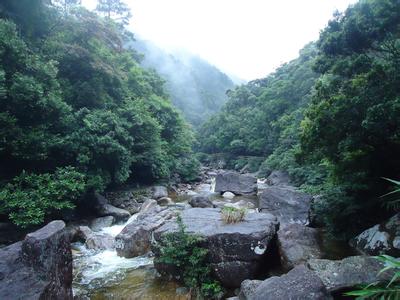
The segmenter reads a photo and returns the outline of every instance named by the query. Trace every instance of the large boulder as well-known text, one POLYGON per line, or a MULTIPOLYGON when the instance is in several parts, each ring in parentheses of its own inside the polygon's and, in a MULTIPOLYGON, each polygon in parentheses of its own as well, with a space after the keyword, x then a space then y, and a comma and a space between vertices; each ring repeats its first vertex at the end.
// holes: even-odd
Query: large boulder
POLYGON ((309 220, 308 219, 311 200, 312 196, 299 191, 292 187, 284 187, 272 186, 265 189, 259 196, 259 207, 261 212, 268 212, 278 217, 281 223, 291 223, 308 224, 309 220))
POLYGON ((358 249, 361 253, 369 255, 374 255, 385 254, 393 256, 398 257, 400 256, 400 212, 391 218, 386 222, 374 226, 366 230, 359 235, 351 241, 351 245, 358 249))
POLYGON ((85 244, 86 248, 94 250, 109 250, 114 248, 115 246, 115 238, 112 236, 108 234, 102 233, 96 233, 91 235, 86 239, 86 240, 85 244))
POLYGON ((237 195, 249 195, 257 193, 257 178, 251 175, 247 174, 240 174, 236 172, 230 171, 220 172, 216 177, 215 186, 215 192, 220 193, 231 192, 237 195))
POLYGON ((291 184, 291 182, 290 177, 288 173, 284 171, 276 170, 277 171, 272 171, 270 175, 268 176, 266 181, 269 185, 280 186, 290 186, 291 184))
POLYGON ((168 197, 168 191, 166 187, 164 186, 154 186, 151 188, 152 192, 152 198, 157 200, 158 199, 165 197, 168 197))
POLYGON ((94 232, 87 226, 78 226, 73 236, 71 237, 71 241, 78 241, 85 242, 88 238, 94 234, 94 232))
POLYGON ((239 296, 238 294, 238 299, 243 300, 250 299, 254 296, 255 292, 260 285, 263 281, 259 280, 244 280, 241 284, 240 289, 239 296))
POLYGON ((272 277, 265 280, 245 299, 252 300, 265 300, 288 299, 306 299, 321 300, 332 299, 320 278, 316 274, 302 265, 296 267, 286 274, 279 277, 272 277))
MULTIPOLYGON (((226 287, 239 287, 242 280, 255 278, 256 274, 264 270, 264 264, 272 254, 270 248, 279 225, 276 218, 270 214, 258 213, 250 213, 246 215, 244 220, 238 223, 230 224, 222 223, 220 209, 212 208, 192 208, 182 211, 181 216, 183 223, 186 227, 186 231, 203 237, 202 246, 208 250, 207 262, 213 271, 213 275, 226 287)), ((154 232, 154 238, 156 242, 161 242, 165 234, 179 231, 176 219, 171 219, 154 232)), ((174 275, 171 271, 170 266, 159 263, 155 265, 157 270, 162 274, 174 275)), ((156 258, 159 254, 155 248, 155 252, 156 258)))
POLYGON ((120 208, 115 207, 109 204, 105 204, 105 205, 100 208, 99 207, 98 214, 100 216, 112 216, 118 221, 126 221, 131 215, 128 211, 120 208))
POLYGON ((288 224, 280 228, 277 234, 278 240, 278 246, 281 259, 282 265, 286 270, 291 270, 295 265, 304 264, 308 260, 314 258, 322 258, 322 252, 319 245, 320 240, 319 231, 316 229, 307 227, 300 224, 288 224))
POLYGON ((139 214, 136 220, 130 223, 115 237, 115 242, 117 253, 120 256, 128 258, 139 256, 144 254, 151 250, 152 235, 154 231, 165 223, 169 219, 174 216, 174 211, 166 207, 157 206, 153 206, 150 202, 146 211, 139 214))
POLYGON ((61 300, 73 299, 72 290, 72 257, 69 240, 65 228, 65 223, 62 221, 53 221, 44 227, 34 232, 27 235, 24 241, 13 244, 0 250, 0 299, 63 299, 61 300))
POLYGON ((107 216, 98 218, 92 220, 90 224, 90 228, 94 231, 99 231, 102 229, 106 227, 110 227, 115 221, 115 218, 112 216, 107 216))
POLYGON ((134 188, 135 189, 120 190, 109 192, 105 195, 110 204, 116 207, 121 208, 126 210, 130 213, 133 214, 137 213, 140 209, 141 205, 144 201, 143 199, 150 194, 146 189, 142 189, 134 188))
POLYGON ((392 272, 386 272, 380 273, 380 270, 384 268, 384 264, 373 257, 367 256, 351 256, 339 261, 335 261, 324 259, 310 259, 306 265, 319 276, 327 288, 329 292, 335 292, 361 285, 367 285, 376 282, 389 280, 393 274, 392 272))
POLYGON ((195 195, 190 199, 189 203, 192 207, 207 208, 207 207, 210 208, 214 207, 213 203, 207 195, 195 195))
POLYGON ((118 208, 108 203, 107 199, 103 196, 100 194, 96 192, 94 195, 94 200, 95 198, 94 204, 97 215, 101 217, 104 216, 112 216, 118 221, 124 221, 128 219, 131 215, 128 211, 120 208, 118 208))

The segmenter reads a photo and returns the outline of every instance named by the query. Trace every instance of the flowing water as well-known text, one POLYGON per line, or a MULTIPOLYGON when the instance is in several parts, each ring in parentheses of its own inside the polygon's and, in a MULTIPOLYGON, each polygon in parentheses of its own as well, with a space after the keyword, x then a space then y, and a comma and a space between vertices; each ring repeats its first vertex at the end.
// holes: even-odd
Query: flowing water
MULTIPOLYGON (((73 250, 74 266, 74 280, 73 282, 74 294, 78 299, 161 299, 180 299, 176 297, 176 289, 178 286, 174 283, 165 281, 158 277, 153 265, 153 258, 147 255, 128 259, 118 256, 115 250, 93 251, 86 248, 84 244, 75 242, 72 246, 73 250)), ((115 236, 119 234, 125 226, 136 219, 136 214, 125 223, 103 228, 100 233, 106 233, 115 236)))
MULTIPOLYGON (((92 299, 96 300, 105 299, 133 299, 156 300, 173 300, 188 299, 183 295, 176 295, 177 288, 181 287, 177 283, 164 280, 159 277, 153 265, 153 258, 149 255, 132 258, 123 258, 118 256, 115 250, 95 251, 87 249, 83 243, 73 243, 74 277, 73 286, 75 299, 92 299)), ((230 200, 224 198, 213 192, 213 183, 209 184, 201 184, 194 189, 194 192, 201 193, 207 193, 215 203, 225 203, 236 204, 241 201, 248 207, 254 208, 258 207, 258 201, 256 196, 237 196, 230 200)), ((340 259, 350 254, 348 246, 331 240, 323 236, 322 246, 326 253, 328 254, 326 258, 335 259, 340 259)), ((100 233, 106 233, 116 237, 127 224, 136 220, 137 215, 133 215, 126 223, 103 228, 100 233)), ((191 195, 181 195, 173 197, 174 202, 185 202, 190 199, 191 195)), ((260 191, 264 187, 263 182, 259 182, 258 184, 260 191)))

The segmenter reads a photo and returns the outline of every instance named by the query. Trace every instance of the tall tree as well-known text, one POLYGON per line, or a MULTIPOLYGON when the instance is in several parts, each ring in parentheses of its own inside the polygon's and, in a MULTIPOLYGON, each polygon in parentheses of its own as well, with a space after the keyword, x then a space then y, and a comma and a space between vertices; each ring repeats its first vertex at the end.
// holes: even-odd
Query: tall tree
POLYGON ((121 0, 98 0, 98 5, 97 3, 96 11, 102 14, 107 17, 107 18, 112 19, 116 22, 125 25, 127 25, 131 17, 131 13, 129 7, 121 0))

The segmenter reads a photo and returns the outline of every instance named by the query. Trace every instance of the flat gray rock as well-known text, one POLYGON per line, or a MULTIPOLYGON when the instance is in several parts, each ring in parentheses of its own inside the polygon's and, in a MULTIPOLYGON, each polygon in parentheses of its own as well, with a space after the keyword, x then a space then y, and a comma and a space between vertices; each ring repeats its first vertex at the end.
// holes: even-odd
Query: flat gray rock
POLYGON ((379 274, 380 270, 384 268, 384 264, 373 257, 367 256, 351 256, 339 261, 335 261, 324 259, 312 259, 308 261, 307 266, 319 276, 327 288, 329 292, 335 292, 347 288, 351 288, 360 285, 367 285, 376 282, 389 280, 393 274, 392 272, 386 272, 379 274))
POLYGON ((288 224, 281 227, 277 234, 278 238, 278 246, 282 264, 285 269, 288 270, 292 269, 295 265, 303 264, 313 258, 322 258, 322 252, 319 245, 319 241, 320 237, 317 229, 307 227, 300 224, 288 224))
POLYGON ((272 186, 266 188, 259 196, 259 207, 262 212, 268 212, 278 217, 281 223, 291 223, 308 224, 310 207, 312 197, 309 195, 299 191, 292 187, 284 187, 272 186))
MULTIPOLYGON (((278 225, 277 219, 270 214, 258 213, 250 213, 246 215, 243 221, 232 224, 222 223, 220 209, 214 208, 192 208, 182 211, 181 216, 187 232, 205 237, 202 246, 209 250, 207 261, 214 270, 214 274, 226 287, 238 287, 244 279, 253 279, 258 269, 262 267, 264 261, 268 260, 269 252, 269 247, 275 235, 278 225)), ((164 234, 168 233, 177 232, 178 226, 175 219, 171 219, 154 232, 155 241, 160 242, 164 234)), ((162 273, 169 273, 168 268, 156 265, 156 268, 162 273)))
POLYGON ((257 179, 255 176, 248 174, 240 174, 236 172, 230 171, 220 172, 216 177, 215 186, 215 192, 220 193, 231 192, 237 195, 255 195, 257 192, 257 179))
POLYGON ((296 267, 286 274, 279 277, 271 277, 262 282, 256 289, 247 299, 250 300, 275 300, 280 299, 284 300, 288 299, 299 300, 321 300, 332 299, 320 278, 316 274, 302 265, 296 267))
POLYGON ((98 215, 101 216, 112 216, 118 221, 124 221, 128 219, 131 215, 127 210, 115 207, 113 205, 109 204, 104 204, 103 206, 99 207, 98 211, 98 215))

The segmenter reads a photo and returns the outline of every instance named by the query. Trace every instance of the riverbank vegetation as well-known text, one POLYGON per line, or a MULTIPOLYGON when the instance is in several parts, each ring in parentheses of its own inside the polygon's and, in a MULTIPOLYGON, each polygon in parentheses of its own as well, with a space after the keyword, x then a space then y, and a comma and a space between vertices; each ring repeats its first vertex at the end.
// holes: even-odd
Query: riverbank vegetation
POLYGON ((319 215, 332 234, 342 237, 347 237, 378 222, 393 213, 393 209, 387 209, 379 196, 391 191, 391 185, 380 177, 399 179, 400 124, 398 120, 400 113, 400 42, 399 38, 400 14, 400 5, 398 1, 388 0, 362 0, 350 7, 343 13, 337 13, 321 33, 319 40, 306 46, 300 53, 299 58, 283 65, 266 78, 252 81, 229 92, 229 100, 220 113, 205 123, 199 132, 201 152, 229 158, 230 166, 236 166, 239 158, 248 157, 263 157, 264 161, 259 166, 260 174, 267 175, 273 169, 287 170, 296 183, 306 190, 324 196, 315 205, 319 215))
POLYGON ((75 4, 80 1, 5 0, 0 3, 0 179, 2 187, 0 201, 1 219, 9 219, 18 225, 25 226, 41 223, 55 211, 71 207, 88 191, 102 191, 108 187, 122 184, 130 180, 151 182, 159 180, 166 180, 176 174, 187 180, 196 177, 198 165, 192 154, 193 133, 180 114, 172 105, 163 88, 163 80, 153 71, 146 70, 141 67, 138 52, 124 46, 133 36, 123 28, 130 14, 125 6, 98 6, 99 15, 75 4), (70 198, 63 194, 51 195, 64 184, 66 192, 73 192, 70 198), (69 178, 59 181, 60 169, 69 178))

